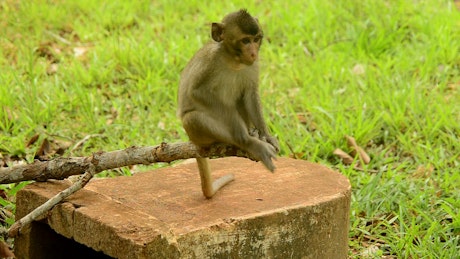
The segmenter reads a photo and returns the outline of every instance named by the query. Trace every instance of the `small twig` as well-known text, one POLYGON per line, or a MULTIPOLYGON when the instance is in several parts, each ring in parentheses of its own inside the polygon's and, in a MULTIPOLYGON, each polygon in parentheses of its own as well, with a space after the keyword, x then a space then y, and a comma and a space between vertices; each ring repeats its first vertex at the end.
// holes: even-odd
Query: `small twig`
POLYGON ((35 209, 31 212, 16 222, 9 228, 8 233, 9 237, 13 238, 17 236, 20 232, 23 226, 27 226, 41 215, 42 215, 48 211, 57 204, 72 194, 81 189, 85 186, 96 173, 96 168, 93 163, 89 167, 87 171, 72 185, 68 188, 59 193, 40 206, 35 209))
POLYGON ((365 169, 360 167, 354 166, 356 167, 352 167, 352 170, 364 172, 374 173, 378 173, 381 171, 372 169, 365 169))
POLYGON ((334 40, 330 42, 326 45, 325 46, 318 49, 317 52, 323 51, 324 50, 330 47, 339 43, 347 42, 351 42, 352 40, 353 39, 343 38, 345 39, 340 39, 334 40))
POLYGON ((291 145, 287 142, 286 143, 286 144, 291 152, 293 156, 294 159, 298 159, 298 158, 291 145))
POLYGON ((364 235, 364 237, 371 241, 372 241, 376 242, 377 243, 375 244, 380 246, 385 244, 388 243, 384 240, 374 237, 370 235, 364 235))
POLYGON ((43 31, 50 36, 63 43, 67 45, 73 45, 72 42, 71 42, 57 34, 52 32, 48 30, 43 31))
POLYGON ((104 135, 100 134, 91 134, 86 136, 81 140, 74 145, 74 146, 70 151, 70 153, 72 153, 86 142, 90 139, 93 138, 97 137, 101 137, 104 135))

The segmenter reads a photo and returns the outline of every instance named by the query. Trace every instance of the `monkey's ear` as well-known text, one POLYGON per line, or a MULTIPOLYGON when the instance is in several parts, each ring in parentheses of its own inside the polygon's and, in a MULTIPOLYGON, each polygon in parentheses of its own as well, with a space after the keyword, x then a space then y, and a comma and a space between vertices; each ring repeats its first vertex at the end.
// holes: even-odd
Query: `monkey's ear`
POLYGON ((212 23, 212 38, 217 42, 221 42, 223 40, 224 24, 220 23, 212 23))

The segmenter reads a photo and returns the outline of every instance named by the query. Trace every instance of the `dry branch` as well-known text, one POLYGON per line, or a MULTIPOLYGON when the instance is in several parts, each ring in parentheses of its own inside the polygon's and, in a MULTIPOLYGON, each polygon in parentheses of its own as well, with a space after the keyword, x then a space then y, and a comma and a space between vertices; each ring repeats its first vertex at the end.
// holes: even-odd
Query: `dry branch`
POLYGON ((8 233, 9 237, 16 237, 19 233, 22 227, 27 225, 31 223, 41 215, 48 211, 52 208, 57 204, 72 194, 81 189, 89 182, 95 174, 95 167, 91 165, 88 171, 83 174, 77 181, 68 188, 62 191, 53 197, 43 204, 36 208, 31 212, 16 222, 9 228, 8 233))
POLYGON ((200 149, 191 143, 187 142, 185 143, 175 143, 171 144, 163 143, 157 146, 149 147, 137 147, 133 146, 123 150, 108 152, 98 152, 88 157, 58 157, 49 161, 37 161, 31 164, 9 167, 0 169, 0 184, 17 183, 17 182, 33 180, 38 181, 44 181, 48 179, 64 179, 72 175, 76 175, 81 174, 89 170, 90 165, 94 165, 96 173, 106 170, 127 166, 139 164, 149 165, 153 163, 164 162, 168 163, 176 160, 200 157, 219 157, 232 156, 247 157, 254 160, 249 154, 235 147, 223 144, 217 144, 205 149, 200 149))
POLYGON ((123 150, 108 152, 98 152, 89 157, 58 158, 48 161, 38 161, 32 164, 0 169, 0 184, 17 182, 29 180, 43 181, 49 179, 63 179, 69 176, 85 173, 80 179, 67 189, 59 193, 24 217, 14 223, 8 230, 9 237, 14 237, 18 235, 21 229, 49 210, 64 199, 85 186, 94 175, 102 171, 130 165, 141 164, 149 164, 159 162, 171 162, 176 160, 200 157, 217 157, 232 156, 247 157, 254 160, 249 154, 233 146, 222 144, 217 144, 205 149, 201 149, 190 143, 178 143, 172 144, 162 143, 161 145, 150 147, 131 147, 123 150))

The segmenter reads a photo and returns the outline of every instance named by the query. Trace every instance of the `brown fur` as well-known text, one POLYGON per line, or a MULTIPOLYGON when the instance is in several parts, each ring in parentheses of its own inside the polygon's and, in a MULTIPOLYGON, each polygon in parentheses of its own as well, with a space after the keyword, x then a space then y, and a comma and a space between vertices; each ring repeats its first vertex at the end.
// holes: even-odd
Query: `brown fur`
MULTIPOLYGON (((272 172, 275 168, 271 160, 276 157, 278 149, 278 143, 276 139, 269 135, 262 113, 258 91, 258 83, 259 71, 257 58, 263 35, 257 20, 243 10, 225 16, 222 23, 212 23, 212 36, 214 40, 200 49, 190 61, 182 72, 179 89, 178 98, 179 107, 178 114, 191 141, 202 148, 215 143, 226 143, 234 145, 250 153, 259 160, 272 172), (259 133, 259 137, 250 136, 249 131, 250 127, 255 127, 259 133)), ((220 188, 234 178, 230 175, 224 180, 215 181, 213 187, 206 159, 198 159, 203 192, 208 199, 220 188)))

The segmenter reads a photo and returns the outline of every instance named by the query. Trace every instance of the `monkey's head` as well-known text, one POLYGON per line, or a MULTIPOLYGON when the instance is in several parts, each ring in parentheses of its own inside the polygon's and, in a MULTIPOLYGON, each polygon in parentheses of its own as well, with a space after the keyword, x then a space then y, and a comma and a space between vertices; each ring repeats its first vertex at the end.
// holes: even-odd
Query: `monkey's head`
POLYGON ((263 36, 263 32, 256 18, 251 16, 246 10, 242 9, 242 10, 228 14, 223 19, 221 23, 212 23, 212 37, 216 42, 220 42, 225 48, 227 52, 239 62, 247 65, 251 65, 258 59, 258 52, 262 42, 263 36))

